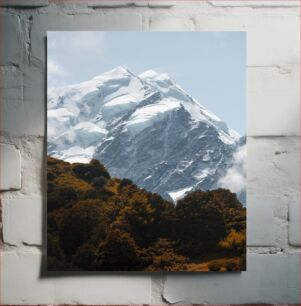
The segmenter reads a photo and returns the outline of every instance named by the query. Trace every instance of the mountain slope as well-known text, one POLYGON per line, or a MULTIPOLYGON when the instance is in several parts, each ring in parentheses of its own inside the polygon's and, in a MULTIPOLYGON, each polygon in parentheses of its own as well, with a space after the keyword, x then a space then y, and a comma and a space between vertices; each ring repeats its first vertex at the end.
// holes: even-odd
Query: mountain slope
POLYGON ((183 196, 186 191, 194 189, 210 189, 218 187, 220 179, 226 174, 228 169, 233 166, 233 155, 242 144, 239 143, 239 135, 182 89, 177 83, 166 74, 160 74, 152 70, 136 75, 124 67, 118 67, 88 81, 74 85, 54 89, 49 92, 48 99, 48 155, 71 162, 88 162, 92 157, 101 160, 113 176, 132 179, 138 185, 150 191, 158 193, 167 198, 171 198, 175 201, 183 196))
POLYGON ((69 163, 48 156, 47 161, 48 192, 47 201, 47 270, 52 271, 73 271, 77 270, 112 271, 238 271, 245 270, 246 236, 246 210, 237 199, 236 195, 224 189, 191 192, 175 205, 156 194, 140 188, 127 179, 112 178, 104 166, 98 160, 92 160, 88 163, 69 163))

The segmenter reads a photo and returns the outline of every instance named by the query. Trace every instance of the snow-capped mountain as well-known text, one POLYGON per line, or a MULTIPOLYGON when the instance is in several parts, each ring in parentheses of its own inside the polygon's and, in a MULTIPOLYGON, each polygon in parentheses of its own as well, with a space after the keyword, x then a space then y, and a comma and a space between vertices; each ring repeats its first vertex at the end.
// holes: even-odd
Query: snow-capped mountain
POLYGON ((218 187, 221 178, 226 175, 228 169, 233 167, 233 154, 243 145, 239 135, 231 129, 221 120, 200 104, 187 93, 171 78, 166 74, 161 74, 152 70, 136 75, 124 67, 118 67, 83 83, 48 90, 48 155, 71 162, 88 162, 92 158, 99 159, 107 168, 112 176, 131 179, 138 185, 150 191, 158 193, 167 198, 171 198, 176 201, 187 191, 194 189, 210 189, 218 187))

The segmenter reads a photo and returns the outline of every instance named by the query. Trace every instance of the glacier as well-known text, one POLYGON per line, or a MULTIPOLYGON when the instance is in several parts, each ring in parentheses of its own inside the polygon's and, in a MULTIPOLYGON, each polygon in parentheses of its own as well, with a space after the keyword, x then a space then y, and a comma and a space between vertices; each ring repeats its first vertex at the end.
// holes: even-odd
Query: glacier
MULTIPOLYGON (((82 83, 48 89, 47 136, 47 151, 48 155, 70 162, 89 162, 92 158, 100 160, 107 168, 112 176, 130 179, 139 186, 149 191, 158 193, 165 198, 175 202, 189 191, 197 189, 207 190, 222 187, 221 183, 226 186, 231 169, 240 170, 245 168, 235 166, 238 150, 245 145, 245 137, 241 137, 223 121, 193 98, 174 80, 167 74, 149 70, 137 75, 122 65, 82 83)), ((245 188, 240 188, 237 194, 241 201, 245 203, 245 188)), ((245 178, 245 173, 235 174, 245 178)))

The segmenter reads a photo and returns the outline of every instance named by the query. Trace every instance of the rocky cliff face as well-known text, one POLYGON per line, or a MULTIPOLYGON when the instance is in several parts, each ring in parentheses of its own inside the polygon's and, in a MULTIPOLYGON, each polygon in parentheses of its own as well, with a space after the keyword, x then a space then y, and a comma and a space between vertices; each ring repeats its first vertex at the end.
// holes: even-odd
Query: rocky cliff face
MULTIPOLYGON (((48 96, 48 154, 55 157, 71 162, 88 162, 92 157, 100 160, 108 169, 111 175, 122 178, 129 178, 141 187, 175 201, 180 198, 188 191, 195 189, 210 189, 221 187, 220 182, 234 163, 233 155, 245 142, 236 132, 231 129, 221 120, 201 105, 187 93, 173 80, 166 74, 159 74, 152 70, 136 75, 122 67, 118 67, 89 81, 74 85, 50 90, 48 96)), ((243 199, 243 189, 240 193, 240 198, 243 199)))

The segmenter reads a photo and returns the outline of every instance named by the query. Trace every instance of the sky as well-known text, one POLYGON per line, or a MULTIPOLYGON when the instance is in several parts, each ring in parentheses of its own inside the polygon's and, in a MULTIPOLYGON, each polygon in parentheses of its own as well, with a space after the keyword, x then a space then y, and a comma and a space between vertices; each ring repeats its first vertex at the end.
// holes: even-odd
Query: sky
POLYGON ((232 128, 243 136, 246 132, 246 32, 114 32, 61 32, 48 32, 47 38, 48 74, 48 87, 62 86, 86 81, 118 66, 123 65, 136 74, 151 69, 169 74, 178 84, 201 104, 217 115, 232 128))

